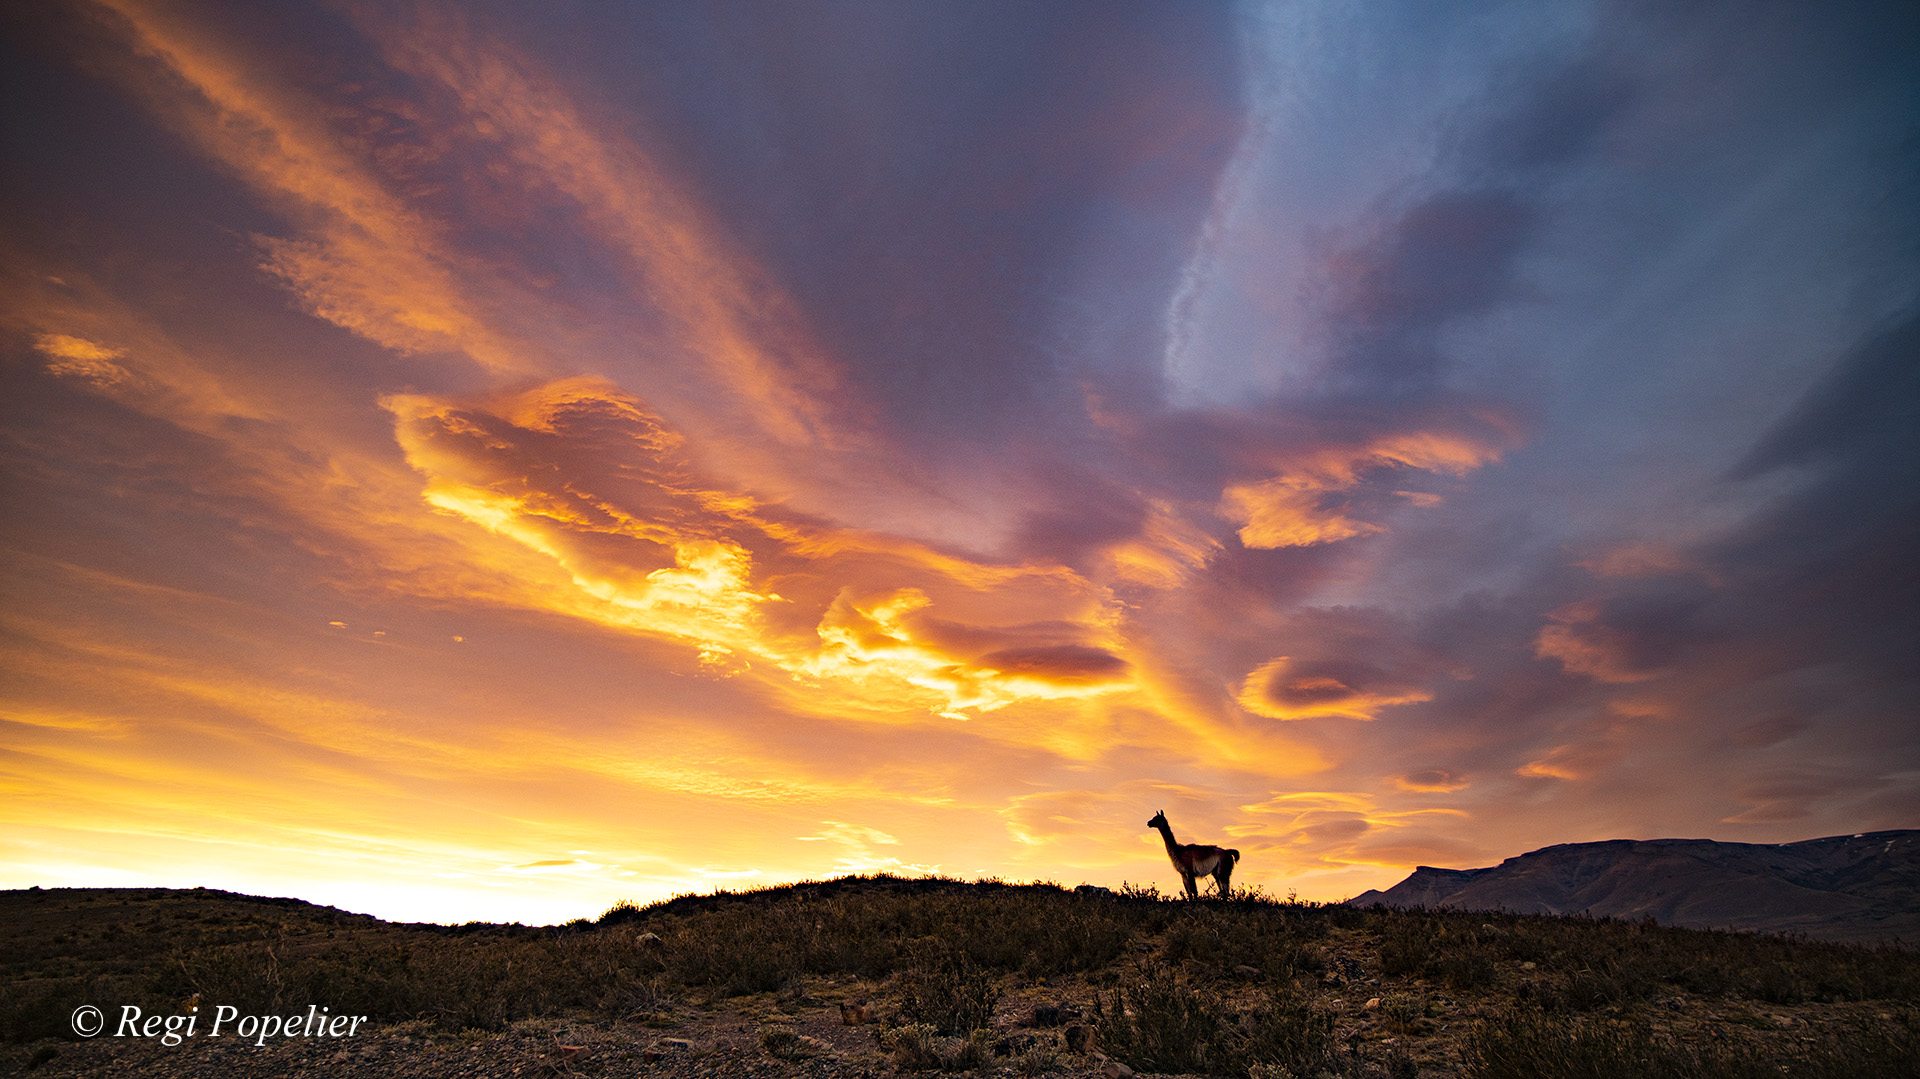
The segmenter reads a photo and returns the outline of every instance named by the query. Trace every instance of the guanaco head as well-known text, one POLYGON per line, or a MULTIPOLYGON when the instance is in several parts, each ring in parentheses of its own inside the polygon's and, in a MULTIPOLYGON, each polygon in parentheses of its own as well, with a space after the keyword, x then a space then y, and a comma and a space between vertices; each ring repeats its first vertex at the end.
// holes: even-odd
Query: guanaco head
POLYGON ((1148 829, 1157 829, 1168 824, 1163 810, 1156 812, 1156 815, 1147 822, 1148 829))

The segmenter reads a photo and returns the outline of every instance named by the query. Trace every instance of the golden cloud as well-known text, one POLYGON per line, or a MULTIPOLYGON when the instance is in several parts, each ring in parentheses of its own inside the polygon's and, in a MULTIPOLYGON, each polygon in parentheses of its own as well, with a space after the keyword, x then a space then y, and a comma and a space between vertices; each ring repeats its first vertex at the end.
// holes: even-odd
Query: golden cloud
POLYGON ((1251 713, 1276 719, 1346 718, 1372 721, 1386 707, 1431 700, 1432 692, 1399 681, 1363 663, 1351 661, 1299 661, 1280 656, 1254 669, 1247 677, 1236 700, 1251 713))
POLYGON ((939 713, 1109 692, 1131 686, 1117 601, 1065 567, 976 564, 895 537, 836 528, 781 509, 702 476, 681 452, 682 439, 635 397, 604 381, 582 377, 462 402, 402 394, 385 400, 407 459, 425 478, 429 503, 547 557, 571 580, 572 588, 545 601, 547 606, 606 625, 685 641, 717 664, 765 665, 809 687, 882 709, 910 708, 939 713))
MULTIPOLYGON (((1416 431, 1386 436, 1358 447, 1323 447, 1281 462, 1274 477, 1257 482, 1230 485, 1224 490, 1218 512, 1227 520, 1242 525, 1237 534, 1245 547, 1267 549, 1331 543, 1382 531, 1385 526, 1355 518, 1346 507, 1327 502, 1330 494, 1354 488, 1370 470, 1405 468, 1459 475, 1498 458, 1498 448, 1482 439, 1450 432, 1416 431)), ((1427 495, 1410 499, 1416 505, 1432 505, 1436 500, 1427 495)))
POLYGON ((1147 515, 1136 537, 1107 548, 1104 553, 1112 576, 1121 581, 1156 589, 1172 588, 1184 584, 1222 548, 1220 542, 1177 513, 1167 501, 1156 499, 1149 502, 1147 515))
POLYGON ((44 333, 35 335, 34 348, 50 359, 46 369, 56 376, 80 379, 106 388, 129 382, 133 377, 127 369, 114 362, 126 356, 127 350, 105 346, 86 339, 65 334, 44 333))
POLYGON ((1339 510, 1322 507, 1323 496, 1331 489, 1312 477, 1283 476, 1258 483, 1230 486, 1223 492, 1221 515, 1242 525, 1237 534, 1245 547, 1265 549, 1322 544, 1380 532, 1383 526, 1355 520, 1339 510))

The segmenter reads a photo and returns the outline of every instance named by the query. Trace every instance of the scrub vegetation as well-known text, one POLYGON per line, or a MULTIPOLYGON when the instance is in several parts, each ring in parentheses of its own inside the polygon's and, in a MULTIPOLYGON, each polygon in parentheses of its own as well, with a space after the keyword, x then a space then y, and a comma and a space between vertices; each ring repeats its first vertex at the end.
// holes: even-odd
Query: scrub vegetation
POLYGON ((214 1002, 264 1014, 321 1005, 418 1039, 471 1038, 559 1021, 638 1046, 664 1042, 695 1056, 727 1030, 752 1028, 748 1049, 794 1075, 972 1072, 1017 1075, 1153 1072, 1247 1079, 1646 1076, 1906 1076, 1920 1074, 1920 953, 1896 946, 1874 948, 1579 918, 1353 908, 1284 901, 1254 893, 1225 901, 1168 899, 1151 888, 1122 890, 876 877, 615 906, 599 918, 556 927, 396 924, 303 903, 200 890, 31 890, 0 893, 0 1037, 21 1061, 54 1061, 74 1038, 69 1015, 86 1003, 105 1011, 109 1033, 125 1005, 163 1016, 214 1002))

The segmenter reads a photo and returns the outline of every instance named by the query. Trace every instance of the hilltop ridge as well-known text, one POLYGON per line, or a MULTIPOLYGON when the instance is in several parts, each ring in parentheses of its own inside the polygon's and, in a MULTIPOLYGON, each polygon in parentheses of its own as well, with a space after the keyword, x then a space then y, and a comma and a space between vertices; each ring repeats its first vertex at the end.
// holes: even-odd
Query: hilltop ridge
POLYGON ((1507 859, 1497 866, 1462 870, 1420 866, 1404 881, 1384 891, 1372 890, 1348 900, 1348 905, 1499 910, 1533 914, 1585 914, 1700 929, 1727 929, 1799 935, 1815 939, 1855 943, 1920 942, 1920 830, 1896 830, 1827 837, 1783 844, 1748 844, 1699 839, 1620 840, 1554 845, 1507 859))

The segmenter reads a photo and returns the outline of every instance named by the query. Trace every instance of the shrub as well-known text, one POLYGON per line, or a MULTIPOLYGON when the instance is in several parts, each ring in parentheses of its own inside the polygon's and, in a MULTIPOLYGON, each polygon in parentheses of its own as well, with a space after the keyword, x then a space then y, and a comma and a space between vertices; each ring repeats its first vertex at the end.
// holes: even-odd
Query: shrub
POLYGON ((1417 912, 1397 912, 1386 919, 1378 952, 1381 973, 1388 975, 1412 975, 1438 979, 1459 990, 1481 989, 1497 983, 1501 950, 1493 935, 1472 921, 1453 915, 1417 912))
POLYGON ((965 1039, 944 1037, 931 1024, 913 1023, 891 1029, 880 1037, 882 1047, 891 1053, 897 1067, 902 1071, 914 1072, 934 1070, 949 1071, 971 1070, 981 1067, 991 1059, 990 1044, 985 1031, 975 1031, 965 1039))
POLYGON ((899 975, 903 994, 900 1009, 901 1017, 911 1023, 925 1024, 939 1034, 964 1036, 978 1029, 988 1028, 1001 992, 994 974, 977 966, 964 950, 950 946, 936 937, 917 942, 909 951, 915 965, 899 975))
POLYGON ((1324 971, 1326 962, 1318 940, 1326 934, 1320 920, 1292 916, 1280 905, 1250 897, 1231 904, 1185 904, 1164 932, 1165 954, 1169 960, 1188 962, 1222 972, 1243 966, 1253 967, 1272 978, 1286 980, 1300 974, 1324 971))
POLYGON ((1138 1071, 1244 1076, 1255 1066, 1264 1066, 1270 1074, 1312 1075, 1333 1065, 1332 1017, 1279 992, 1254 1009, 1235 1014, 1224 1003, 1178 981, 1165 967, 1150 967, 1139 981, 1115 990, 1109 1000, 1096 997, 1094 1027, 1101 1048, 1138 1071))
POLYGON ((1682 1043, 1656 1036, 1642 1020, 1556 1020, 1536 1010, 1516 1010, 1478 1024, 1465 1050, 1467 1079, 1607 1079, 1629 1075, 1646 1079, 1776 1079, 1783 1074, 1802 1079, 1909 1079, 1920 1072, 1920 1045, 1910 1020, 1816 1038, 1811 1044, 1788 1048, 1732 1043, 1682 1043))

